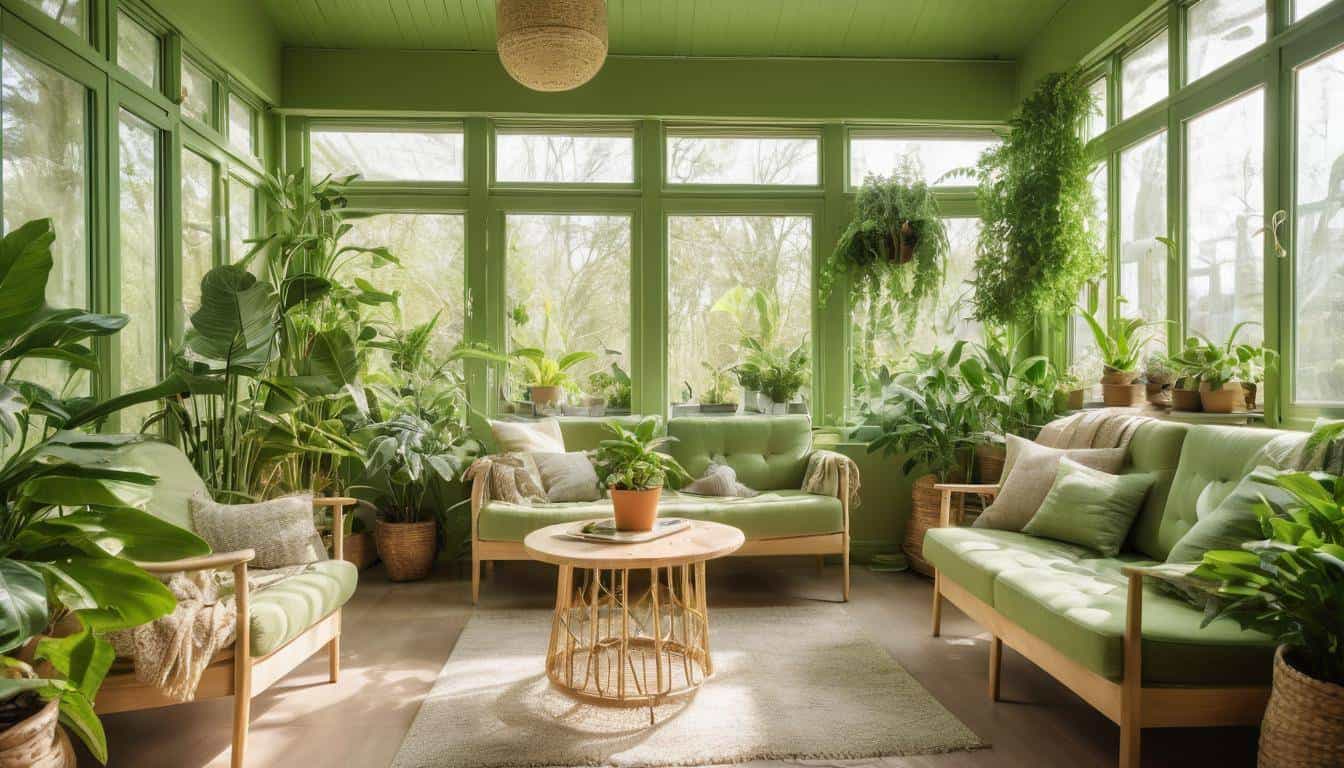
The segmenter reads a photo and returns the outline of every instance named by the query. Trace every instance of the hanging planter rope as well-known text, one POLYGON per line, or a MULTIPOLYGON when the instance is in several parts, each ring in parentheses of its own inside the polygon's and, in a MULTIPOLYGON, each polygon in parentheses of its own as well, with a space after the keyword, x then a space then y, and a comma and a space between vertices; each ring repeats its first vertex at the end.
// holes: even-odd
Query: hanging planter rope
POLYGON ((608 50, 607 31, 607 13, 604 0, 498 0, 496 8, 497 48, 503 67, 517 82, 535 91, 552 92, 571 90, 588 82, 602 67, 608 50))

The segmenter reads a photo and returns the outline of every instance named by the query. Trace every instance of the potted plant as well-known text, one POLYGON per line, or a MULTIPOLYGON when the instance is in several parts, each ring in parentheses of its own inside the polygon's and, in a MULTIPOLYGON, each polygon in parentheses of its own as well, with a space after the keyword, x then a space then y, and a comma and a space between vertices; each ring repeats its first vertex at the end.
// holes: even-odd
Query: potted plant
POLYGON ((1271 694, 1261 727, 1259 749, 1259 768, 1338 765, 1344 750, 1344 612, 1344 479, 1321 473, 1292 473, 1275 476, 1274 483, 1295 497, 1296 509, 1276 509, 1263 500, 1256 510, 1264 540, 1244 544, 1241 549, 1208 551, 1191 576, 1210 593, 1206 622, 1217 616, 1229 616, 1245 627, 1276 638, 1280 644, 1275 656, 1271 694), (1303 739, 1303 728, 1310 728, 1310 738, 1303 739))
POLYGON ((1259 385, 1263 383, 1267 372, 1276 369, 1278 361, 1277 352, 1259 345, 1239 344, 1234 349, 1238 361, 1239 368, 1237 376, 1244 390, 1246 410, 1251 411, 1256 410, 1259 385))
POLYGON ((789 413, 791 404, 808 379, 810 361, 806 348, 805 341, 786 354, 778 352, 773 352, 765 356, 761 364, 760 382, 761 394, 765 401, 762 405, 762 411, 774 415, 781 415, 789 413))
POLYGON ((1235 340, 1242 328, 1254 322, 1246 321, 1236 325, 1225 342, 1221 345, 1196 332, 1194 336, 1187 338, 1178 361, 1185 371, 1185 378, 1197 380, 1202 410, 1213 413, 1234 413, 1248 410, 1247 388, 1243 384, 1243 378, 1262 381, 1266 365, 1273 365, 1276 358, 1274 351, 1251 345, 1238 345, 1235 340))
POLYGON ((1059 375, 1056 384, 1056 411, 1074 411, 1081 410, 1085 403, 1085 388, 1079 376, 1072 369, 1059 375))
POLYGON ((759 366, 749 361, 737 365, 731 370, 736 378, 741 389, 741 399, 743 412, 761 412, 760 395, 760 380, 761 372, 759 366))
POLYGON ((1176 380, 1176 371, 1166 355, 1158 351, 1151 351, 1145 359, 1144 378, 1148 402, 1152 405, 1162 407, 1170 406, 1172 398, 1171 390, 1176 380))
POLYGON ((596 371, 588 377, 588 392, 595 397, 602 397, 602 413, 590 413, 590 415, 603 415, 608 412, 616 415, 629 413, 631 407, 632 393, 631 379, 618 363, 612 363, 608 371, 596 371))
POLYGON ((710 385, 699 397, 699 410, 703 413, 733 413, 737 411, 737 406, 732 378, 730 374, 730 368, 718 368, 703 360, 702 365, 710 375, 710 385))
POLYGON ((1153 337, 1149 329, 1160 324, 1137 318, 1119 318, 1114 334, 1107 333, 1100 320, 1080 306, 1075 309, 1084 319, 1092 332, 1103 366, 1103 374, 1101 378, 1103 401, 1107 406, 1132 406, 1141 402, 1144 392, 1144 385, 1135 383, 1139 376, 1138 363, 1144 348, 1153 337))
POLYGON ((670 437, 656 437, 657 421, 648 417, 630 431, 614 421, 607 424, 614 437, 601 441, 594 455, 594 464, 599 478, 610 494, 616 528, 623 531, 650 531, 656 521, 660 494, 668 479, 678 482, 687 482, 691 478, 674 458, 659 450, 676 440, 670 437))

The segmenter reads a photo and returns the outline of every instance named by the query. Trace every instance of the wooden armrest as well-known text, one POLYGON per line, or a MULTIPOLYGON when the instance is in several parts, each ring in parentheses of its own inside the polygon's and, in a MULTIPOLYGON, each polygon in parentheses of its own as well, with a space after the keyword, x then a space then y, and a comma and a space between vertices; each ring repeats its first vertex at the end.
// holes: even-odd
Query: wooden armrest
POLYGON ((253 561, 256 552, 251 548, 232 552, 211 554, 203 556, 160 562, 135 562, 138 567, 151 574, 161 574, 179 572, 189 572, 230 568, 253 561))
POLYGON ((319 507, 339 507, 352 506, 356 504, 358 500, 352 497, 335 496, 331 497, 316 497, 313 501, 314 506, 319 507))
POLYGON ((954 483, 939 483, 934 486, 935 489, 945 492, 956 493, 973 493, 985 495, 995 495, 999 492, 1000 484, 976 484, 954 483))

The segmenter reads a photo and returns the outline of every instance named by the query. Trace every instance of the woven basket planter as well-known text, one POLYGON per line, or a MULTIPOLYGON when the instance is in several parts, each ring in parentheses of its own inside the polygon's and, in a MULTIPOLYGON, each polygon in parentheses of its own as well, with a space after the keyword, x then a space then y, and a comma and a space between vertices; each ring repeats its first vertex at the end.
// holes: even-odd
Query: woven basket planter
POLYGON ((997 443, 977 445, 975 450, 976 466, 976 482, 991 484, 1000 482, 1006 459, 1006 446, 997 443))
POLYGON ((396 582, 411 581, 425 578, 432 568, 435 559, 437 540, 434 520, 411 523, 388 523, 379 519, 376 524, 375 532, 378 554, 384 562, 390 580, 396 582))
POLYGON ((373 565, 379 559, 373 535, 367 532, 361 532, 346 536, 343 542, 343 559, 353 564, 361 571, 373 565))
POLYGON ((1324 768, 1344 765, 1344 686, 1318 680, 1295 669, 1285 657, 1286 646, 1280 646, 1275 654, 1272 691, 1262 724, 1258 752, 1258 768, 1324 768))
POLYGON ((917 479, 912 488, 912 511, 906 527, 903 548, 912 569, 926 576, 932 575, 934 569, 922 556, 924 535, 929 529, 938 527, 941 501, 941 492, 934 488, 939 481, 934 474, 927 474, 917 479))
POLYGON ((496 8, 497 49, 504 68, 514 80, 533 90, 545 92, 567 91, 580 86, 592 79, 602 67, 608 50, 607 11, 604 0, 498 0, 496 8))
POLYGON ((75 754, 67 734, 58 724, 59 702, 55 700, 46 703, 39 711, 0 733, 0 768, 76 768, 75 754))

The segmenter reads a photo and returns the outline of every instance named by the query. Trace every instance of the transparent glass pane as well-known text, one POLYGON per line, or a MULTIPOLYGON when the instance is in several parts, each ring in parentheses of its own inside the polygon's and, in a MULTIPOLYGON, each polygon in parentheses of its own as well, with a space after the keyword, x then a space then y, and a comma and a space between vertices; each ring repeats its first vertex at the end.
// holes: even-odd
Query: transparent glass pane
MULTIPOLYGON (((1072 320, 1070 357, 1071 361, 1070 371, 1082 381, 1088 393, 1089 400, 1096 399, 1099 389, 1099 379, 1102 373, 1099 351, 1089 326, 1080 314, 1074 313, 1072 320)), ((1091 175, 1092 188, 1096 203, 1096 228, 1094 234, 1098 248, 1106 253, 1109 221, 1108 180, 1108 166, 1102 162, 1091 175)), ((1077 305, 1089 310, 1104 321, 1107 315, 1107 291, 1104 273, 1097 280, 1098 289, 1095 304, 1092 300, 1090 285, 1081 287, 1077 305)))
POLYGON ((850 184, 858 187, 868 175, 892 176, 902 172, 908 172, 930 184, 941 186, 970 186, 975 182, 966 178, 952 178, 939 181, 948 171, 974 165, 984 150, 998 143, 997 139, 929 139, 855 138, 850 141, 850 184))
POLYGON ((310 134, 311 165, 314 178, 359 174, 362 181, 430 181, 445 182, 462 181, 464 177, 463 134, 457 131, 412 132, 398 131, 354 131, 315 129, 310 134))
POLYGON ((117 62, 121 67, 152 88, 158 88, 160 67, 160 49, 158 37, 125 12, 118 12, 117 55, 117 62))
POLYGON ((401 266, 390 265, 374 268, 368 258, 354 259, 345 268, 342 275, 350 279, 356 276, 363 277, 382 290, 396 292, 399 296, 398 306, 389 319, 395 327, 408 328, 423 324, 439 314, 430 348, 435 354, 444 355, 463 339, 466 314, 465 292, 465 217, 460 214, 426 214, 396 213, 349 221, 354 229, 342 240, 342 244, 369 247, 386 246, 401 262, 401 266))
POLYGON ((245 102, 231 93, 228 98, 229 140, 230 144, 238 150, 250 155, 256 154, 255 135, 255 110, 245 102))
POLYGON ((25 0, 26 3, 38 9, 43 13, 79 35, 85 37, 85 21, 87 10, 86 0, 25 0))
POLYGON ((634 179, 633 140, 632 136, 596 135, 506 134, 496 135, 496 180, 502 182, 561 183, 632 183, 634 179))
POLYGON ((712 376, 708 367, 721 370, 742 360, 741 340, 745 336, 755 337, 768 349, 789 351, 808 338, 811 322, 812 221, 808 216, 711 216, 671 216, 668 220, 669 287, 668 292, 668 394, 673 402, 684 402, 686 386, 690 386, 692 399, 707 390, 712 376), (775 318, 763 334, 761 320, 752 298, 759 290, 775 318))
POLYGON ((1201 0, 1188 9, 1187 55, 1188 81, 1192 82, 1264 42, 1267 34, 1266 6, 1264 0, 1201 0))
POLYGON ((1328 5, 1332 0, 1296 0, 1293 4, 1294 14, 1294 21, 1300 20, 1306 16, 1328 5))
MULTIPOLYGON (((1166 246, 1155 238, 1167 235, 1167 136, 1165 131, 1120 152, 1119 269, 1119 294, 1125 302, 1118 310, 1122 317, 1139 316, 1152 321, 1165 321, 1167 317, 1167 274, 1168 252, 1166 246)), ((1165 335, 1158 333, 1156 343, 1165 347, 1165 335)))
MULTIPOLYGON (((631 267, 631 219, 623 215, 509 215, 506 219, 506 276, 509 348, 536 347, 553 357, 577 351, 598 353, 599 359, 578 365, 569 371, 581 385, 589 374, 617 363, 629 372, 631 267)), ((513 381, 511 396, 518 400, 524 393, 521 382, 513 381)))
POLYGON ((229 184, 229 262, 236 262, 242 259, 252 247, 246 240, 255 236, 254 210, 255 206, 255 188, 235 177, 230 177, 229 184))
POLYGON ((814 138, 719 137, 668 136, 667 141, 667 182, 673 184, 807 185, 819 184, 818 140, 814 138))
POLYGON ((1107 129, 1108 98, 1107 77, 1100 77, 1089 86, 1089 94, 1092 100, 1092 105, 1085 124, 1085 138, 1089 140, 1098 136, 1107 129))
MULTIPOLYGON (((157 132, 153 126, 123 110, 120 114, 118 130, 120 159, 119 170, 119 252, 121 272, 120 311, 130 316, 130 322, 116 337, 120 346, 121 388, 123 392, 147 387, 157 383, 160 373, 161 342, 159 291, 157 209, 157 132)), ((144 418, 156 409, 152 403, 121 412, 122 431, 137 431, 144 418)))
POLYGON ((1344 322, 1344 47, 1305 65, 1296 71, 1296 202, 1294 280, 1296 315, 1294 321, 1296 343, 1294 393, 1297 402, 1344 402, 1344 335, 1337 332, 1344 322))
POLYGON ((213 81, 211 77, 184 56, 181 61, 181 86, 182 90, 181 107, 183 115, 193 118, 208 125, 213 125, 214 110, 213 81))
POLYGON ((1121 102, 1123 120, 1166 98, 1169 91, 1168 68, 1168 30, 1163 30, 1160 34, 1125 56, 1122 61, 1121 102))
POLYGON ((184 324, 189 324, 190 315, 199 305, 200 287, 203 277, 213 266, 213 255, 215 232, 214 202, 215 190, 215 166, 211 161, 189 150, 182 152, 182 265, 181 290, 184 324))
MULTIPOLYGON (((3 47, 2 81, 3 163, 3 218, 6 233, 34 219, 51 218, 56 236, 52 249, 53 263, 47 286, 47 302, 56 307, 89 307, 89 247, 86 236, 88 149, 86 143, 87 89, 6 43, 3 47)), ((68 372, 64 363, 32 361, 25 364, 24 376, 50 387, 62 387, 68 372)), ((80 374, 77 386, 86 386, 87 376, 80 374)))
MULTIPOLYGON (((1186 228, 1187 315, 1189 327, 1219 341, 1227 338, 1236 324, 1245 321, 1264 322, 1263 200, 1264 196, 1263 154, 1264 91, 1258 88, 1190 121, 1187 125, 1188 150, 1186 228)), ((1237 338, 1248 343, 1260 343, 1264 330, 1258 325, 1242 329, 1237 338)))

